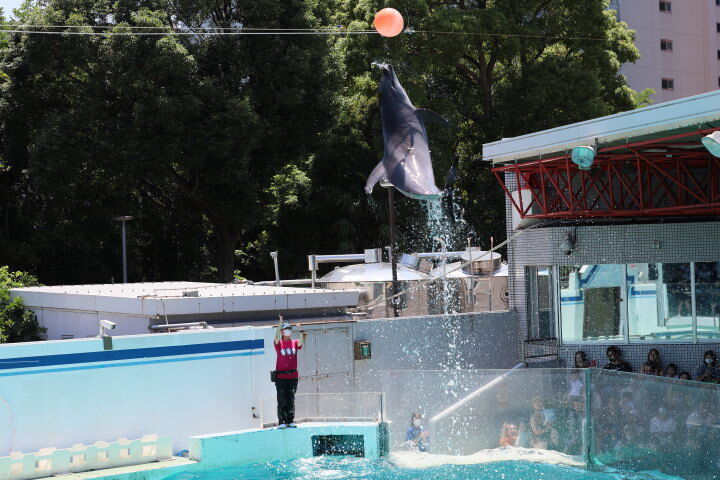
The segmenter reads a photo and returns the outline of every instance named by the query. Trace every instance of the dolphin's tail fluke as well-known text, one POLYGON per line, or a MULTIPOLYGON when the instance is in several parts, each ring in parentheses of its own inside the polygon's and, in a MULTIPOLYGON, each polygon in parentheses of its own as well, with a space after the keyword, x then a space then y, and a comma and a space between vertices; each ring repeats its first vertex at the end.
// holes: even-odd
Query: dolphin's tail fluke
POLYGON ((386 170, 384 166, 382 159, 377 166, 373 170, 369 176, 366 183, 365 190, 367 194, 371 194, 374 187, 380 180, 387 177, 386 170))

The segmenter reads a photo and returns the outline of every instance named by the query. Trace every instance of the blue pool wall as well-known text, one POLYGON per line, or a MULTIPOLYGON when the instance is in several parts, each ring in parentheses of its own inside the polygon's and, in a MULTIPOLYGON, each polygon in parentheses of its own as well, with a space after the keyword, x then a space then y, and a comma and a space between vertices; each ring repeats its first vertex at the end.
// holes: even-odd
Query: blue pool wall
POLYGON ((384 426, 368 422, 347 422, 345 423, 327 423, 305 424, 295 429, 257 429, 191 437, 190 445, 190 458, 199 462, 202 469, 218 468, 224 466, 263 462, 283 461, 314 456, 312 437, 319 435, 356 435, 363 436, 364 458, 378 458, 386 453, 383 435, 384 426))
MULTIPOLYGON (((241 327, 187 332, 112 337, 112 350, 105 350, 101 339, 94 338, 0 345, 0 424, 12 424, 13 428, 0 431, 0 455, 15 451, 32 452, 45 447, 65 448, 77 443, 89 444, 99 440, 113 441, 119 438, 139 438, 147 433, 172 437, 174 451, 188 449, 190 436, 252 428, 259 426, 260 399, 275 397, 275 390, 268 373, 275 365, 272 327, 241 327)), ((383 370, 404 369, 440 369, 447 365, 447 347, 459 334, 464 340, 458 344, 458 359, 464 367, 507 368, 517 363, 517 351, 511 348, 516 332, 510 313, 418 317, 305 326, 309 333, 307 346, 300 354, 300 374, 309 378, 300 382, 299 392, 382 391, 383 370), (371 341, 372 359, 353 360, 352 345, 355 340, 371 341)))

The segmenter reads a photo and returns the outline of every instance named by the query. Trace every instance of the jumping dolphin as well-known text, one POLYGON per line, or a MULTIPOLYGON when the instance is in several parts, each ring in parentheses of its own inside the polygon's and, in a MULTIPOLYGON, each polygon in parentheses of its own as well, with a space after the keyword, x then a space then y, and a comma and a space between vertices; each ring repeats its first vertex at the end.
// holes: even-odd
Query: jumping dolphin
POLYGON ((380 92, 380 105, 384 144, 384 155, 381 161, 373 170, 367 180, 365 189, 368 194, 372 192, 374 185, 380 181, 389 182, 401 192, 410 198, 423 199, 440 195, 442 191, 436 186, 433 171, 425 123, 439 123, 447 125, 447 121, 434 112, 415 108, 398 80, 391 65, 375 64, 383 71, 379 88, 380 92))

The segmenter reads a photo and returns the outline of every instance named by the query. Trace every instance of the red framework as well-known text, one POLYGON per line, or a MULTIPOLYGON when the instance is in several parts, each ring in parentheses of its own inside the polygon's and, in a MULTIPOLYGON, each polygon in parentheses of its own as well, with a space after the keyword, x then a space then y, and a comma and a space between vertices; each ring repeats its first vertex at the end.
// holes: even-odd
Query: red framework
POLYGON ((522 218, 560 218, 627 217, 681 215, 720 215, 720 159, 710 155, 700 142, 701 137, 719 129, 711 128, 647 141, 602 148, 597 152, 591 171, 580 170, 572 161, 569 153, 561 156, 494 168, 493 171, 509 199, 522 218), (517 186, 530 192, 531 202, 523 201, 523 194, 513 198, 505 183, 507 173, 513 175, 517 186))

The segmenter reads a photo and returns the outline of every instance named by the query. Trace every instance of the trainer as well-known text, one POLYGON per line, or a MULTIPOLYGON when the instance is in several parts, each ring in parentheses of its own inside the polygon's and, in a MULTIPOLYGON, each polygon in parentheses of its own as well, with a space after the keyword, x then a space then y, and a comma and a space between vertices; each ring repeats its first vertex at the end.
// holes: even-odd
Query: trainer
POLYGON ((301 335, 296 341, 291 338, 292 326, 289 322, 285 322, 282 316, 280 316, 275 338, 274 344, 277 355, 276 368, 276 378, 275 382, 277 393, 278 421, 279 428, 295 428, 294 418, 295 412, 295 395, 298 383, 297 358, 297 353, 303 346, 305 339, 305 332, 301 328, 300 322, 297 323, 297 329, 301 335))

